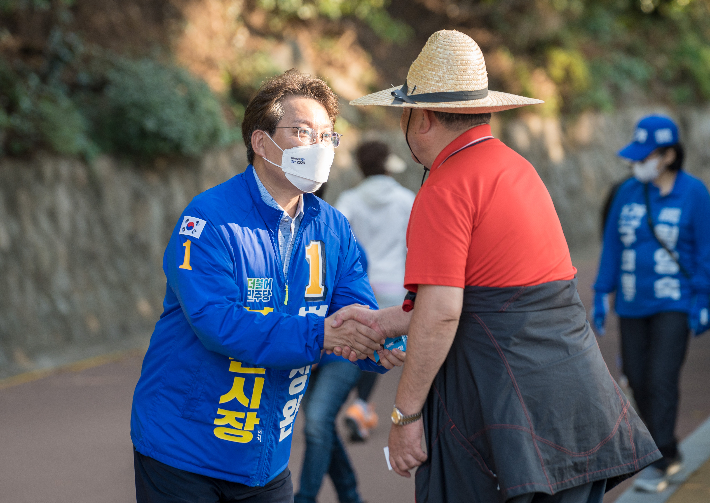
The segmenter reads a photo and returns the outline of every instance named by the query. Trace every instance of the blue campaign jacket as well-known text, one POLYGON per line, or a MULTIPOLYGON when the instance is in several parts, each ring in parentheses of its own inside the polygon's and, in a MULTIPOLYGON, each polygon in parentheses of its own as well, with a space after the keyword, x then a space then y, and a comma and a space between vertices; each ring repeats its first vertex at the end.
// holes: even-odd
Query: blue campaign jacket
MULTIPOLYGON (((344 306, 356 303, 377 307, 348 222, 339 212, 312 194, 304 194, 304 215, 296 237, 286 279, 278 247, 277 229, 282 214, 262 201, 252 165, 245 172, 197 196, 187 207, 174 230, 164 256, 163 266, 167 281, 164 310, 154 330, 134 395, 131 422, 131 435, 136 451, 179 469, 253 486, 262 486, 287 468, 295 417, 308 382, 311 365, 319 361, 324 339, 324 318, 344 306)), ((382 373, 386 370, 368 359, 357 362, 361 368, 382 373)))
POLYGON ((648 184, 648 191, 652 220, 659 238, 664 240, 667 246, 676 253, 680 263, 692 278, 686 278, 676 263, 656 240, 648 223, 643 184, 634 178, 628 180, 618 189, 606 223, 599 269, 594 288, 595 292, 608 293, 616 290, 615 309, 619 316, 637 318, 670 311, 689 312, 694 293, 710 293, 710 196, 702 181, 685 172, 679 171, 672 192, 662 197, 656 185, 648 184))

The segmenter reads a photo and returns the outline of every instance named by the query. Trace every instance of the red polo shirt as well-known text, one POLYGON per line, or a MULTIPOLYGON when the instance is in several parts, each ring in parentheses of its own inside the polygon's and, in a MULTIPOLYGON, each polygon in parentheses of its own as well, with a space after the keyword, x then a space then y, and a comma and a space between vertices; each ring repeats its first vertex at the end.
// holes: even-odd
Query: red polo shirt
POLYGON ((469 286, 506 287, 535 285, 551 281, 572 279, 576 273, 560 223, 547 189, 531 164, 500 141, 491 137, 490 125, 481 125, 465 132, 443 150, 432 165, 431 173, 416 197, 411 213, 407 235, 408 252, 406 262, 405 287, 414 292, 419 284, 462 287, 469 286))

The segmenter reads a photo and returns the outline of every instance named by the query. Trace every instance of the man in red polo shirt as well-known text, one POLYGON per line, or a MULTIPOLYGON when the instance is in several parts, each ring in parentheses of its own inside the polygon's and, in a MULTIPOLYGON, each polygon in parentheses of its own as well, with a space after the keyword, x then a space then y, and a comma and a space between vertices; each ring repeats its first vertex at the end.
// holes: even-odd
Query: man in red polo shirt
POLYGON ((410 216, 405 284, 410 293, 406 308, 416 294, 412 312, 393 308, 373 312, 352 306, 334 321, 355 318, 389 337, 408 332, 407 358, 397 392, 389 441, 390 462, 397 473, 408 478, 409 470, 416 467, 416 502, 602 503, 604 492, 660 457, 650 435, 612 379, 603 360, 576 289, 575 271, 551 197, 532 165, 491 135, 489 113, 540 102, 536 100, 488 90, 485 63, 476 42, 456 31, 435 32, 409 70, 406 85, 359 98, 351 104, 402 107, 401 127, 414 159, 431 172, 417 196, 410 216), (421 448, 422 434, 426 441, 426 454, 421 448))

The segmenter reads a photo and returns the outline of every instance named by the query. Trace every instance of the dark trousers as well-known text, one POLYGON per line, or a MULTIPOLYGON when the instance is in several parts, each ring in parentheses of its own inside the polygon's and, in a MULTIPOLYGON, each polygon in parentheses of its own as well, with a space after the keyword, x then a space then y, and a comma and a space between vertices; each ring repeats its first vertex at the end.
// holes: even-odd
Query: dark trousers
POLYGON ((542 493, 534 493, 524 494, 510 499, 505 503, 602 503, 606 489, 606 479, 592 482, 561 491, 553 495, 542 493))
POLYGON ((373 389, 378 379, 379 374, 372 372, 362 372, 356 387, 357 391, 357 397, 363 401, 368 402, 373 389))
POLYGON ((198 474, 175 468, 139 453, 134 448, 134 465, 137 503, 293 503, 293 489, 290 470, 286 469, 263 487, 254 487, 198 474))
POLYGON ((645 423, 664 458, 653 464, 659 468, 665 469, 671 459, 678 455, 677 440, 674 434, 679 402, 679 382, 681 369, 685 359, 688 343, 689 334, 687 314, 680 312, 665 312, 642 318, 620 318, 621 346, 623 371, 633 392, 639 415, 645 423))

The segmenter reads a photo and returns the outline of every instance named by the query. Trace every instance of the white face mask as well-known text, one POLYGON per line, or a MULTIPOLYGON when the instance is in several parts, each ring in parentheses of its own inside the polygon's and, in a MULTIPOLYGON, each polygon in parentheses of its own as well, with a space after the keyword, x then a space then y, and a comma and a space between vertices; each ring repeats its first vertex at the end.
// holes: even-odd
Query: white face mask
POLYGON ((331 142, 323 142, 305 146, 292 147, 285 150, 281 149, 267 133, 267 135, 283 153, 280 166, 265 158, 264 160, 281 168, 287 178, 296 188, 305 193, 312 193, 319 189, 321 185, 327 181, 334 158, 334 148, 331 142))
POLYGON ((643 183, 651 182, 659 176, 660 172, 659 168, 660 162, 660 157, 655 157, 644 162, 636 162, 632 164, 633 173, 635 178, 639 181, 643 183))

